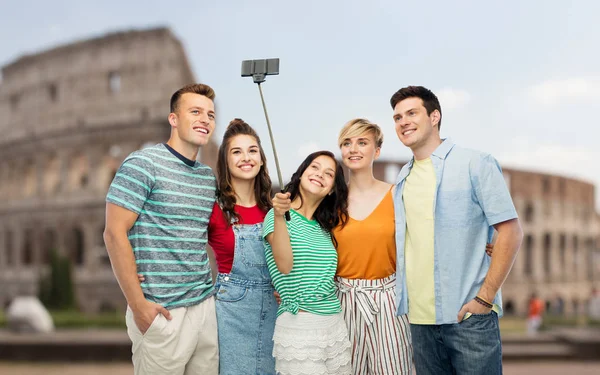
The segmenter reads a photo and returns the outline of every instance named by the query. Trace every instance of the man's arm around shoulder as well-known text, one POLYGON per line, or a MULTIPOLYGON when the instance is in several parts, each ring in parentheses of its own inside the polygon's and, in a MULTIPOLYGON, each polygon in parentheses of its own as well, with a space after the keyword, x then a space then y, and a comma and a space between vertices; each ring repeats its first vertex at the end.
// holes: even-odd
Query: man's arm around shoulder
POLYGON ((165 308, 158 304, 146 300, 143 294, 137 275, 137 270, 134 253, 128 238, 128 233, 135 223, 138 217, 138 214, 112 203, 106 203, 106 224, 103 236, 114 273, 128 304, 132 311, 135 323, 142 334, 144 334, 150 326, 157 314, 162 313, 169 321, 171 318, 170 313, 165 308))

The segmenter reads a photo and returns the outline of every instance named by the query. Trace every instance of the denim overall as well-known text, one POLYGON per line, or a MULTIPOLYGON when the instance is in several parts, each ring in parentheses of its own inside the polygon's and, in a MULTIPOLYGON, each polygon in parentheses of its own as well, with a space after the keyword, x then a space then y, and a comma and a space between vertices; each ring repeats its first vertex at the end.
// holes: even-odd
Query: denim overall
POLYGON ((272 355, 273 345, 273 334, 278 306, 273 294, 274 290, 266 263, 262 232, 262 223, 251 225, 232 225, 235 238, 234 261, 229 274, 218 273, 216 285, 216 308, 218 328, 220 375, 275 374, 275 361, 272 355))

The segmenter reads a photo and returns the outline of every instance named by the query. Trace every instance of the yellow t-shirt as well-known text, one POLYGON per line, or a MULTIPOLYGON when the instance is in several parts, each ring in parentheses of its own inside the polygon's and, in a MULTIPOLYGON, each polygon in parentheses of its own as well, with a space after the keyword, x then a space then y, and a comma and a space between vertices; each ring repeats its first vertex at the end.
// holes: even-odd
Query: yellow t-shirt
POLYGON ((408 313, 409 321, 413 324, 436 324, 435 303, 434 272, 434 218, 433 205, 436 187, 436 177, 431 158, 419 161, 415 160, 412 168, 406 180, 403 192, 407 226, 405 244, 405 260, 406 280, 408 292, 408 313))

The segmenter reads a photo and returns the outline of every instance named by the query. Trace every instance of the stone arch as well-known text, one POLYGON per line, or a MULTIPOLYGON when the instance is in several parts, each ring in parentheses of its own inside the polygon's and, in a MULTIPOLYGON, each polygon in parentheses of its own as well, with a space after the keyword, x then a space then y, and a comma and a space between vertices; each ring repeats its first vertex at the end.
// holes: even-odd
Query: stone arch
POLYGON ((581 307, 578 299, 577 298, 573 298, 572 301, 572 305, 573 309, 572 310, 574 315, 579 315, 580 313, 580 307, 581 307))
POLYGON ((51 260, 51 255, 53 251, 58 252, 57 245, 57 239, 56 234, 54 229, 48 228, 43 232, 43 245, 42 249, 41 260, 42 264, 50 264, 51 260))
POLYGON ((11 266, 15 264, 15 252, 13 247, 14 245, 14 235, 12 230, 6 228, 4 240, 5 241, 4 246, 6 252, 5 255, 5 262, 6 266, 11 266))
POLYGON ((593 281, 594 277, 595 257, 594 250, 594 241, 592 237, 590 237, 585 241, 586 255, 587 259, 585 260, 586 266, 587 264, 586 271, 586 277, 588 281, 593 281))
POLYGON ((514 315, 516 310, 513 301, 509 299, 504 304, 503 309, 505 314, 508 315, 514 315))
POLYGON ((533 273, 533 249, 535 241, 533 235, 529 234, 525 236, 525 244, 524 248, 525 252, 524 267, 524 271, 525 275, 531 276, 533 273))
POLYGON ((149 118, 150 114, 149 110, 147 106, 145 106, 141 108, 140 113, 140 117, 142 122, 146 122, 149 118))
POLYGON ((34 234, 33 229, 29 228, 24 230, 24 236, 22 246, 21 256, 22 264, 28 266, 32 265, 34 261, 34 234))
POLYGON ((579 238, 576 233, 572 237, 573 259, 573 268, 572 273, 576 278, 580 271, 582 266, 580 256, 579 242, 579 238))
POLYGON ((560 316, 564 315, 565 309, 565 299, 561 294, 557 294, 552 302, 552 313, 556 315, 560 316))
POLYGON ((551 189, 551 181, 549 176, 543 176, 542 179, 542 190, 544 194, 550 193, 551 189))
POLYGON ((24 175, 24 179, 22 187, 23 195, 26 197, 30 197, 36 194, 37 181, 36 170, 36 166, 34 161, 29 159, 30 160, 26 160, 25 165, 23 171, 24 175))
POLYGON ((60 183, 60 160, 57 154, 52 154, 46 161, 44 171, 44 178, 43 189, 45 194, 50 195, 57 193, 60 183))
POLYGON ((534 214, 534 207, 532 202, 527 202, 525 206, 525 210, 524 221, 527 223, 529 223, 533 222, 534 214))
POLYGON ((561 265, 561 267, 560 268, 564 278, 564 276, 566 272, 565 266, 566 262, 566 244, 567 238, 565 234, 564 233, 560 233, 559 242, 559 261, 561 265))
POLYGON ((108 75, 108 85, 109 93, 114 94, 115 94, 121 91, 121 76, 120 72, 116 71, 110 71, 108 75))
POLYGON ((48 87, 48 95, 51 103, 52 102, 53 103, 58 101, 58 96, 59 98, 58 92, 58 88, 56 83, 49 83, 47 89, 48 87))
POLYGON ((0 200, 7 199, 8 197, 8 191, 9 175, 8 177, 9 172, 9 168, 8 163, 4 162, 0 162, 0 200))
POLYGON ((109 154, 103 157, 98 169, 98 186, 105 191, 107 190, 115 176, 120 165, 120 161, 116 157, 109 154))
POLYGON ((68 237, 67 256, 71 262, 74 266, 82 266, 84 263, 85 251, 84 232, 81 228, 77 227, 73 227, 69 232, 68 237))
POLYGON ((68 183, 68 191, 77 191, 86 188, 88 184, 89 180, 89 164, 88 159, 86 155, 82 153, 77 153, 71 157, 69 162, 68 183))
POLYGON ((545 233, 544 238, 543 245, 544 243, 543 252, 543 268, 545 277, 549 278, 551 274, 552 260, 552 237, 551 233, 545 233))
POLYGON ((18 178, 17 171, 16 163, 9 161, 6 165, 5 175, 5 179, 3 180, 2 185, 4 185, 5 195, 3 195, 7 198, 15 198, 15 187, 18 186, 16 179, 18 178))

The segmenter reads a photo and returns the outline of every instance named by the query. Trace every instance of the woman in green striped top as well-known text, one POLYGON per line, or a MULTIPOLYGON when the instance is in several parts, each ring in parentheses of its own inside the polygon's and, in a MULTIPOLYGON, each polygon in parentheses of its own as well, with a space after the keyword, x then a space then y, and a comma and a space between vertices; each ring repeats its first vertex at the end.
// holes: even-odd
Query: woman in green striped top
POLYGON ((344 224, 347 219, 347 198, 348 192, 341 166, 330 151, 321 151, 310 154, 294 174, 284 193, 277 194, 273 200, 273 207, 265 218, 263 226, 267 264, 274 285, 281 298, 273 339, 274 343, 273 355, 276 361, 276 370, 281 374, 351 374, 351 363, 350 344, 346 327, 342 316, 340 303, 335 294, 334 276, 337 268, 337 254, 331 232, 338 224, 344 224), (290 210, 291 220, 287 223, 283 214, 290 210))

